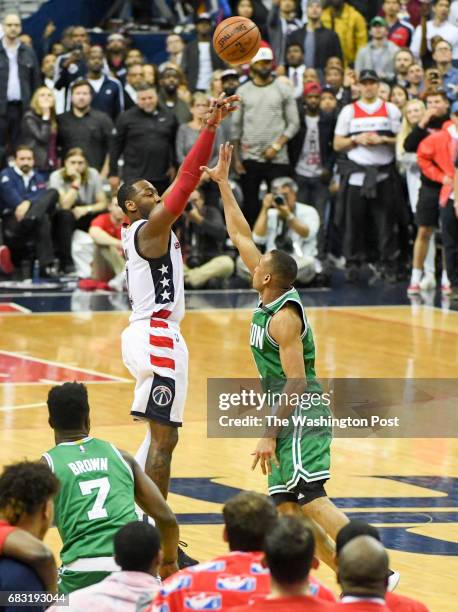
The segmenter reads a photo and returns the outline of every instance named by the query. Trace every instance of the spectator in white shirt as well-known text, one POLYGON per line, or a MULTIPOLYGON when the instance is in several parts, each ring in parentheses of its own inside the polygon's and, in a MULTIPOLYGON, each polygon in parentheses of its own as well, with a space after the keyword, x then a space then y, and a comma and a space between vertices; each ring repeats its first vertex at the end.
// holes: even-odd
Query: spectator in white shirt
MULTIPOLYGON (((427 49, 431 52, 431 39, 437 36, 439 36, 451 44, 453 52, 453 60, 458 60, 458 27, 449 22, 450 6, 450 0, 435 0, 432 10, 434 18, 426 22, 427 49)), ((420 58, 421 54, 422 28, 420 24, 415 30, 411 45, 411 49, 415 56, 420 58)))

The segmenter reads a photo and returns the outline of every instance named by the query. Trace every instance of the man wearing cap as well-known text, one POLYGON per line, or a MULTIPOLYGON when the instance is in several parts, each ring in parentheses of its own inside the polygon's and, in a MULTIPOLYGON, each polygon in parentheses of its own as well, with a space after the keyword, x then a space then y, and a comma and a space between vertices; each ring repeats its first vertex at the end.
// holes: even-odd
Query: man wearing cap
POLYGON ((336 222, 342 227, 344 234, 344 254, 347 260, 349 280, 356 280, 358 276, 358 269, 363 263, 380 261, 387 276, 392 277, 397 245, 395 229, 397 210, 394 206, 400 206, 402 201, 395 163, 395 149, 396 135, 400 128, 401 114, 396 106, 378 97, 378 75, 372 70, 363 70, 360 75, 361 99, 344 107, 339 115, 335 129, 334 148, 338 152, 347 154, 347 158, 339 161, 339 172, 341 176, 341 183, 336 222))
POLYGON ((183 80, 182 73, 177 67, 172 64, 166 64, 162 69, 159 76, 159 104, 163 107, 169 109, 175 116, 179 124, 188 122, 192 120, 192 116, 188 104, 178 96, 178 89, 183 80))
POLYGON ((324 70, 327 61, 329 57, 338 57, 343 59, 343 54, 339 38, 333 30, 323 26, 321 21, 322 11, 320 0, 309 0, 307 6, 307 23, 299 29, 292 32, 288 37, 286 43, 287 49, 293 44, 298 44, 303 48, 305 66, 324 70))
POLYGON ((261 47, 251 61, 251 80, 243 84, 237 91, 241 98, 238 109, 232 116, 232 138, 234 146, 234 169, 240 176, 244 202, 243 211, 248 222, 252 227, 260 209, 259 189, 262 182, 266 181, 269 187, 274 178, 291 175, 291 171, 286 144, 296 133, 299 127, 299 118, 293 90, 290 85, 272 75, 273 61, 273 51, 268 47, 261 47))
POLYGON ((224 62, 218 57, 211 43, 212 29, 212 25, 211 18, 209 13, 202 13, 195 18, 197 38, 186 45, 183 54, 183 62, 182 67, 187 79, 189 88, 191 92, 200 91, 204 92, 208 90, 213 70, 222 69, 225 67, 224 62))
POLYGON ((385 19, 381 17, 374 17, 370 23, 370 29, 371 41, 364 47, 360 49, 357 55, 355 63, 355 69, 358 74, 365 70, 372 70, 376 72, 379 78, 391 81, 394 77, 394 61, 396 54, 399 50, 396 44, 388 40, 388 29, 385 19))
POLYGON ((326 250, 326 232, 325 211, 329 196, 328 185, 332 176, 332 171, 335 161, 335 153, 333 147, 333 139, 336 120, 334 113, 324 113, 320 111, 320 106, 322 89, 319 83, 310 82, 304 85, 303 96, 298 102, 298 109, 300 120, 300 127, 298 132, 288 145, 291 164, 295 173, 295 180, 298 186, 298 200, 312 206, 318 211, 320 218, 320 230, 318 236, 318 258, 323 261, 326 250))

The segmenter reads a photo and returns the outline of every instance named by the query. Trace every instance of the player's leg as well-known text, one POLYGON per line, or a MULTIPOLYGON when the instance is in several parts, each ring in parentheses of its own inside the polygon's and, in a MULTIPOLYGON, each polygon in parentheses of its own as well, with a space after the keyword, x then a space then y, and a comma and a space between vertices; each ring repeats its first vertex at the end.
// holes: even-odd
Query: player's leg
POLYGON ((317 523, 304 513, 301 505, 296 501, 285 501, 281 503, 277 503, 277 511, 282 515, 298 516, 302 518, 306 518, 308 523, 314 534, 316 547, 315 552, 317 557, 336 572, 335 555, 335 543, 317 523))
POLYGON ((166 500, 169 488, 172 455, 178 441, 178 432, 177 427, 163 424, 153 421, 149 421, 150 443, 144 468, 147 475, 153 480, 160 490, 166 500))

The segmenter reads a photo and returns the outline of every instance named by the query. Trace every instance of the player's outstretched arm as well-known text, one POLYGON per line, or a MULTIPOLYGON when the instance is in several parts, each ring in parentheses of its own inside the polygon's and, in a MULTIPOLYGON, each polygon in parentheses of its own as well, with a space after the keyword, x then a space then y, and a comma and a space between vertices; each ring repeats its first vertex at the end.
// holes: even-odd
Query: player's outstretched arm
POLYGON ((231 161, 233 146, 228 143, 220 146, 219 157, 217 165, 212 169, 202 166, 202 170, 207 172, 211 179, 218 184, 222 198, 228 233, 234 245, 239 252, 241 257, 251 274, 253 274, 261 256, 260 252, 257 248, 252 238, 252 232, 234 196, 228 179, 231 161))
POLYGON ((175 571, 177 571, 176 567, 179 535, 179 527, 175 516, 162 495, 155 483, 149 478, 130 454, 124 451, 120 451, 127 462, 130 466, 133 472, 135 484, 135 501, 145 513, 153 518, 161 535, 162 548, 164 555, 164 559, 162 564, 165 571, 161 571, 161 576, 164 578, 174 572, 166 570, 168 566, 175 571))
POLYGON ((228 115, 238 108, 232 105, 240 98, 236 95, 225 97, 224 91, 217 99, 212 101, 211 107, 203 129, 182 164, 175 180, 162 196, 161 201, 151 212, 147 224, 141 228, 142 240, 165 238, 167 248, 169 230, 173 224, 183 212, 190 196, 197 186, 201 178, 202 173, 201 166, 208 163, 213 149, 217 127, 228 115))

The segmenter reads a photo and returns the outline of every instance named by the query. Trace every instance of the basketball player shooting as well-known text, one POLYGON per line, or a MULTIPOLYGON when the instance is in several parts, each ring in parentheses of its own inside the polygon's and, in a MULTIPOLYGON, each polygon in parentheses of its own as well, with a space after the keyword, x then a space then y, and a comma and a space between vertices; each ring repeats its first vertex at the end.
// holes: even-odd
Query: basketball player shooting
MULTIPOLYGON (((260 377, 264 381, 270 380, 282 384, 282 394, 303 393, 304 388, 315 389, 317 384, 314 366, 315 348, 312 331, 307 321, 299 295, 293 286, 297 273, 296 261, 285 252, 277 250, 261 255, 252 238, 251 230, 236 201, 228 180, 232 151, 232 146, 227 144, 220 147, 218 163, 214 169, 202 168, 219 187, 223 203, 227 227, 230 238, 253 277, 253 288, 259 292, 259 304, 254 313, 251 326, 251 348, 260 377)), ((306 436, 298 427, 288 436, 279 436, 274 427, 259 441, 254 453, 253 469, 260 463, 263 473, 268 475, 269 492, 278 507, 279 512, 285 514, 305 514, 312 522, 315 529, 318 556, 335 570, 335 540, 338 532, 348 521, 347 517, 334 505, 325 492, 324 485, 329 478, 331 433, 311 431, 306 436)), ((291 408, 287 405, 283 416, 291 415, 291 408)))
MULTIPOLYGON (((185 159, 174 182, 161 198, 151 182, 141 179, 124 183, 117 192, 118 203, 129 219, 130 225, 123 229, 122 242, 126 260, 126 278, 132 310, 129 326, 122 333, 122 355, 124 363, 136 381, 131 415, 136 419, 148 421, 146 436, 136 456, 136 460, 158 487, 166 500, 168 494, 172 454, 178 440, 178 429, 182 424, 188 381, 188 353, 185 341, 180 332, 180 324, 185 310, 182 254, 178 240, 171 227, 183 212, 202 175, 200 167, 208 163, 212 152, 217 127, 225 117, 237 109, 232 105, 240 98, 236 96, 225 97, 224 92, 217 100, 213 100, 206 123, 197 140, 185 159)), ((179 566, 193 564, 189 557, 179 550, 179 566)))

